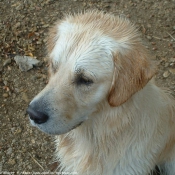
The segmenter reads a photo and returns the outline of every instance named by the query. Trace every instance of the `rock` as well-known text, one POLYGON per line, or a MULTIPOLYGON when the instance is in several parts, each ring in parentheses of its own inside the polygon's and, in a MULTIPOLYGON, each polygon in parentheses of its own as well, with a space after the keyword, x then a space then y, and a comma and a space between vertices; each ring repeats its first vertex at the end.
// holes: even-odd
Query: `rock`
POLYGON ((157 47, 153 47, 152 50, 155 50, 153 51, 157 50, 157 47))
POLYGON ((163 73, 163 77, 166 78, 170 75, 169 71, 166 71, 163 73))
POLYGON ((173 63, 175 62, 175 58, 170 58, 170 62, 174 62, 173 63))
POLYGON ((5 60, 3 64, 4 67, 9 64, 11 63, 11 59, 10 58, 6 60, 5 60))
POLYGON ((18 128, 15 133, 16 134, 18 134, 22 132, 22 129, 20 128, 18 128))
POLYGON ((32 144, 35 144, 35 140, 33 138, 31 141, 32 144))
POLYGON ((150 28, 153 26, 151 24, 147 24, 147 27, 150 28))
POLYGON ((38 67, 42 66, 43 62, 44 61, 40 61, 37 65, 37 67, 38 67))
POLYGON ((164 65, 165 68, 169 66, 169 63, 165 63, 165 67, 164 65))
POLYGON ((175 69, 170 69, 170 71, 169 69, 170 73, 175 74, 175 69))
POLYGON ((26 93, 22 93, 22 98, 27 104, 29 101, 29 99, 26 93))
POLYGON ((8 86, 8 81, 4 80, 3 82, 5 86, 8 86))
POLYGON ((15 58, 14 58, 21 71, 27 71, 33 68, 33 66, 39 66, 37 65, 41 62, 40 61, 36 59, 29 56, 15 56, 15 58))
POLYGON ((148 41, 149 40, 152 40, 152 37, 151 36, 147 36, 148 41))
POLYGON ((5 98, 7 98, 9 96, 8 93, 4 93, 3 96, 5 98))
POLYGON ((16 28, 20 27, 21 23, 19 22, 17 22, 14 27, 16 28))
POLYGON ((12 148, 10 148, 12 147, 8 148, 7 153, 7 155, 10 155, 12 152, 12 148))
POLYGON ((9 159, 8 164, 13 165, 16 163, 14 159, 9 159))

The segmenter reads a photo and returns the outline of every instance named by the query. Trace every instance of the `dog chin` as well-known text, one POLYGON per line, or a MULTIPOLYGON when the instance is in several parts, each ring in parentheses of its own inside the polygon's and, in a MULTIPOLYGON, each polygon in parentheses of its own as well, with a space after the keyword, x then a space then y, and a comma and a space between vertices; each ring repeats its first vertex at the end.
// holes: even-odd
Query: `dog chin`
POLYGON ((81 124, 82 126, 83 121, 80 122, 74 126, 70 128, 65 129, 61 131, 60 130, 56 131, 58 130, 53 130, 44 126, 40 125, 42 124, 37 124, 32 120, 30 120, 31 125, 38 128, 38 129, 47 134, 52 135, 60 135, 70 132, 70 131, 75 129, 79 127, 81 124))

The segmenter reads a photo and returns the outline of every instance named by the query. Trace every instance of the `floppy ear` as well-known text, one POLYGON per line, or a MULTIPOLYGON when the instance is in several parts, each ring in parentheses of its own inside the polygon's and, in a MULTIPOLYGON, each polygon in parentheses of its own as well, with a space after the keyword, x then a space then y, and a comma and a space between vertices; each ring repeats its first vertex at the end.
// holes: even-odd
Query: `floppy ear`
POLYGON ((114 55, 114 70, 113 79, 111 87, 108 98, 108 101, 111 106, 118 106, 122 104, 128 100, 132 95, 144 87, 147 83, 153 76, 154 75, 156 70, 155 65, 151 63, 146 52, 143 48, 139 48, 139 50, 131 51, 125 55, 118 53, 114 55))

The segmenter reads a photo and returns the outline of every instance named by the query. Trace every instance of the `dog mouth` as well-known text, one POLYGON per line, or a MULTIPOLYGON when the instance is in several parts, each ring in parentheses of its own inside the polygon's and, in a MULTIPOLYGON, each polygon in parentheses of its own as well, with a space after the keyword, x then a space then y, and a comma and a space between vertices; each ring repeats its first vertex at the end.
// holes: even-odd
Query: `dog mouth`
POLYGON ((80 126, 83 122, 83 121, 74 126, 71 130, 72 130, 80 126))

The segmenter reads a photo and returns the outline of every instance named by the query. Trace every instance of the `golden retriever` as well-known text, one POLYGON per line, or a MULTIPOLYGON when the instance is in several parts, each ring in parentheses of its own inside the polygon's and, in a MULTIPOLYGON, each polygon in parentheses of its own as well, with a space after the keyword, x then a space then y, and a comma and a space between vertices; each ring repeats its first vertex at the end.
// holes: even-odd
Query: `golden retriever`
POLYGON ((30 122, 44 132, 49 134, 56 135, 56 155, 60 163, 61 170, 65 172, 76 173, 79 175, 148 175, 157 165, 164 174, 171 175, 175 175, 175 103, 171 96, 164 90, 156 86, 152 79, 156 70, 156 65, 148 58, 150 57, 146 50, 134 25, 126 18, 96 11, 90 11, 73 15, 69 15, 56 23, 49 33, 48 44, 48 51, 50 59, 50 80, 46 87, 32 100, 27 111, 30 117, 30 122))

